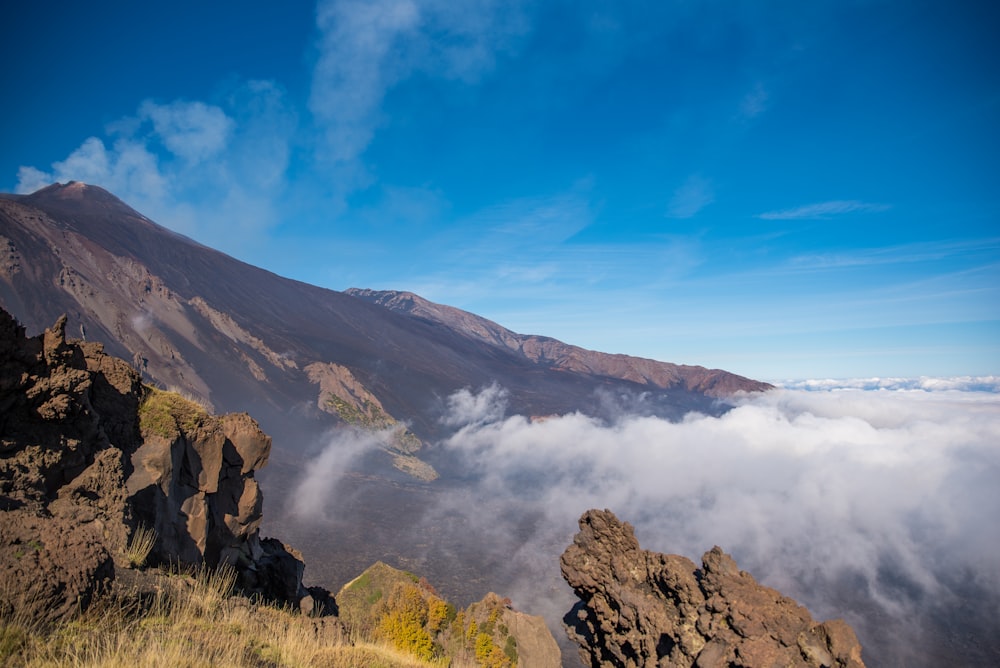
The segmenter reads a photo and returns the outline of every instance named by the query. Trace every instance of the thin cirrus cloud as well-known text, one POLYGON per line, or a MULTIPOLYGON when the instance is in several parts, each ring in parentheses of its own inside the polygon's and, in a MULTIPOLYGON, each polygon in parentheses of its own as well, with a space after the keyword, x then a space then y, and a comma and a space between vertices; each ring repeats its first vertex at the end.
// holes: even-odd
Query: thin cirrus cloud
POLYGON ((667 217, 682 219, 691 218, 714 201, 715 197, 714 189, 711 181, 698 173, 688 178, 674 193, 667 210, 667 217))
POLYGON ((389 89, 418 72, 436 77, 472 82, 493 68, 496 56, 526 29, 518 3, 484 0, 459 5, 441 0, 417 0, 339 1, 327 0, 319 3, 316 21, 320 31, 319 57, 314 70, 309 105, 322 138, 319 155, 335 164, 353 166, 372 140, 377 128, 384 121, 383 100, 389 89))
POLYGON ((743 97, 740 104, 740 112, 743 117, 747 119, 751 119, 761 115, 769 108, 769 93, 762 84, 757 83, 754 88, 743 97))
POLYGON ((762 213, 757 215, 758 219, 769 220, 827 219, 833 216, 854 213, 875 213, 885 211, 892 207, 886 204, 873 203, 856 200, 832 200, 789 209, 777 210, 762 213))

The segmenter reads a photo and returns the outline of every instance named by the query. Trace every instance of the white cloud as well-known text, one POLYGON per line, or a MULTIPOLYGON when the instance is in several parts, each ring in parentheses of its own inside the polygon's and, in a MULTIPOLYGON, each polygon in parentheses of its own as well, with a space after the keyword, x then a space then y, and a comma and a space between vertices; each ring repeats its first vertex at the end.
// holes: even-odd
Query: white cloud
POLYGON ((448 397, 447 402, 448 411, 441 421, 446 425, 465 428, 477 426, 490 422, 495 422, 503 418, 506 410, 506 404, 507 392, 494 383, 475 394, 467 388, 460 390, 448 397))
POLYGON ((145 144, 126 138, 118 139, 109 150, 101 139, 90 136, 64 160, 53 163, 51 172, 44 172, 33 167, 21 167, 16 192, 29 193, 53 182, 78 181, 101 186, 129 201, 133 206, 141 209, 143 205, 158 201, 165 195, 167 188, 167 177, 161 172, 157 156, 149 150, 145 144))
POLYGON ((691 218, 714 201, 714 190, 710 181, 702 176, 695 174, 688 178, 675 192, 668 207, 667 216, 673 218, 691 218))
POLYGON ((232 133, 234 123, 221 108, 203 103, 179 100, 163 105, 148 100, 140 105, 138 114, 140 119, 151 121, 155 133, 170 152, 190 163, 200 162, 218 155, 226 146, 232 133))
MULTIPOLYGON (((995 529, 1000 497, 994 478, 1000 473, 1000 395, 988 393, 839 390, 834 392, 781 390, 746 398, 721 418, 692 414, 679 423, 632 415, 611 424, 575 414, 533 423, 520 416, 477 422, 460 430, 442 446, 478 480, 470 489, 444 496, 429 526, 462 511, 471 514, 461 531, 484 531, 479 539, 503 552, 494 577, 523 609, 547 612, 555 629, 568 601, 558 590, 556 559, 575 529, 577 517, 589 507, 609 508, 634 525, 643 547, 697 558, 715 543, 734 554, 741 567, 803 603, 819 618, 844 617, 858 630, 869 657, 908 656, 943 642, 941 620, 962 611, 952 607, 971 585, 978 591, 963 623, 1000 602, 1000 533, 995 529)), ((478 397, 464 393, 452 404, 463 418, 491 414, 481 403, 497 395, 493 388, 478 397)))
POLYGON ((929 377, 909 378, 887 377, 879 377, 848 379, 822 379, 790 380, 779 383, 786 389, 825 391, 846 389, 899 391, 906 390, 933 392, 949 391, 970 392, 987 392, 1000 393, 1000 376, 960 376, 947 378, 929 377))
POLYGON ((17 193, 32 192, 55 181, 81 181, 103 187, 155 221, 218 248, 234 252, 233 245, 252 240, 255 234, 278 222, 278 212, 287 184, 287 172, 297 121, 278 85, 265 81, 247 81, 234 88, 221 106, 180 100, 164 104, 148 101, 141 103, 134 116, 122 118, 108 126, 109 140, 90 136, 64 160, 53 163, 49 172, 30 166, 20 167, 17 193))
POLYGON ((54 163, 53 168, 56 174, 77 174, 81 177, 75 180, 91 183, 108 178, 113 168, 105 147, 102 141, 95 137, 90 137, 63 161, 54 163))
POLYGON ((317 24, 320 30, 319 57, 314 70, 310 107, 324 136, 327 158, 342 165, 354 163, 370 143, 378 126, 385 120, 382 105, 386 93, 396 85, 418 71, 432 76, 473 82, 493 68, 497 52, 507 49, 510 41, 525 30, 518 3, 486 0, 457 4, 443 0, 324 0, 317 8, 317 24))
POLYGON ((52 183, 55 179, 52 174, 44 172, 32 166, 20 166, 17 175, 18 180, 15 186, 14 191, 19 194, 28 194, 40 189, 52 183))
POLYGON ((888 210, 890 206, 885 204, 871 203, 855 200, 833 200, 789 209, 772 211, 759 214, 755 217, 766 220, 826 219, 832 216, 853 213, 874 213, 888 210))
POLYGON ((300 521, 321 522, 329 519, 326 514, 331 505, 330 501, 338 490, 338 482, 345 471, 364 455, 382 448, 386 437, 382 433, 352 429, 335 429, 327 435, 325 444, 320 453, 312 458, 304 468, 305 476, 288 495, 285 500, 286 511, 289 517, 300 521))

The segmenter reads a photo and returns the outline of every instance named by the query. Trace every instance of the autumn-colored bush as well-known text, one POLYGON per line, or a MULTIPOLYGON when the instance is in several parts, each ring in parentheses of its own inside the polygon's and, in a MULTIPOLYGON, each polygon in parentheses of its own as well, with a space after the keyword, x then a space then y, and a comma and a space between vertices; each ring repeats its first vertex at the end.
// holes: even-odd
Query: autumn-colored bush
POLYGON ((384 609, 376 630, 378 637, 390 642, 399 649, 426 660, 431 659, 440 650, 435 644, 427 627, 429 619, 430 606, 422 589, 416 584, 405 582, 399 582, 394 587, 389 597, 384 603, 384 609))

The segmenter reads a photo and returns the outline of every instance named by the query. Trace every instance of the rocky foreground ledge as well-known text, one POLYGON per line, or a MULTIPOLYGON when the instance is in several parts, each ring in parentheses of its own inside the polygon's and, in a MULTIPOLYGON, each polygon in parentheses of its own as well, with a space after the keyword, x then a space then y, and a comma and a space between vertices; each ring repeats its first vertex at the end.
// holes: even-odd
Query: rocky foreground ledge
POLYGON ((277 540, 259 537, 263 499, 253 473, 266 462, 272 442, 247 414, 216 416, 181 396, 142 386, 139 374, 124 361, 105 354, 99 343, 65 339, 65 316, 38 337, 26 337, 23 329, 7 312, 0 310, 0 575, 9 584, 0 591, 0 600, 30 618, 57 621, 80 611, 115 578, 116 570, 129 567, 128 547, 140 527, 155 538, 144 561, 214 568, 226 563, 236 569, 242 591, 279 603, 312 610, 329 596, 323 589, 307 590, 302 584, 303 563, 295 552, 277 540))
POLYGON ((13 317, 0 308, 0 665, 60 665, 68 660, 64 646, 77 644, 86 664, 282 666, 321 665, 336 668, 370 665, 406 668, 444 665, 554 668, 559 665, 559 648, 541 618, 514 611, 509 600, 493 594, 461 611, 439 597, 431 584, 416 576, 378 563, 340 591, 343 607, 323 588, 303 586, 304 562, 293 548, 259 534, 263 501, 254 473, 267 462, 272 441, 247 414, 214 415, 181 395, 145 386, 130 364, 106 354, 100 344, 65 338, 65 316, 39 336, 29 337, 13 317))
POLYGON ((840 619, 817 624, 805 608, 771 588, 760 585, 717 546, 703 556, 701 569, 684 556, 662 554, 641 549, 630 524, 621 522, 611 511, 589 510, 579 520, 580 531, 561 557, 562 574, 581 600, 565 618, 570 635, 582 646, 581 655, 585 663, 594 667, 640 666, 717 668, 789 666, 840 668, 862 668, 861 647, 852 628, 840 619))

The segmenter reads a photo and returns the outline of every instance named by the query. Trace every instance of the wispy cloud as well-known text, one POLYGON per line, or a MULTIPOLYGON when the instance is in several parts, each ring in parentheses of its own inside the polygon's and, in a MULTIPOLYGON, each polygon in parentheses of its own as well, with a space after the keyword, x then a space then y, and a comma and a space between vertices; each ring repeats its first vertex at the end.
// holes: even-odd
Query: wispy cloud
POLYGON ((332 430, 326 437, 326 442, 320 453, 310 459, 304 475, 285 500, 286 511, 291 518, 302 521, 315 521, 328 518, 327 512, 330 507, 330 500, 335 497, 342 473, 350 468, 360 458, 383 447, 387 439, 386 434, 350 429, 332 430))
POLYGON ((752 90, 743 97, 740 104, 740 113, 744 118, 749 119, 755 118, 767 110, 769 101, 769 96, 768 92, 761 83, 757 83, 752 90))
POLYGON ((32 166, 22 166, 18 172, 18 183, 15 190, 19 193, 29 193, 52 182, 75 180, 101 186, 132 202, 133 206, 141 208, 162 199, 168 188, 167 178, 161 168, 158 158, 149 148, 144 141, 121 137, 108 146, 99 137, 89 137, 63 160, 54 162, 50 171, 43 171, 32 166))
MULTIPOLYGON (((989 258, 984 266, 989 266, 995 264, 989 254, 996 253, 998 240, 994 238, 983 239, 939 240, 932 242, 921 242, 869 248, 857 248, 850 252, 830 253, 814 253, 792 256, 785 266, 778 268, 778 271, 823 270, 903 263, 923 263, 938 262, 945 259, 962 257, 968 259, 977 256, 989 258)), ((977 271, 981 268, 973 265, 963 271, 977 271)))
POLYGON ((165 105, 147 101, 140 106, 138 116, 139 122, 151 121, 154 132, 170 152, 190 163, 198 163, 217 155, 226 148, 233 130, 234 122, 220 107, 196 101, 192 102, 179 100, 165 105))
POLYGON ((892 207, 886 204, 872 203, 856 200, 834 200, 788 209, 771 211, 759 214, 755 217, 766 220, 826 219, 834 216, 853 213, 875 213, 885 211, 892 207))
POLYGON ((309 105, 323 139, 322 154, 338 166, 360 168, 355 162, 369 145, 379 125, 384 122, 383 99, 391 88, 417 72, 440 78, 474 81, 493 68, 497 54, 526 29, 518 3, 486 0, 457 4, 441 0, 323 0, 317 8, 317 23, 320 32, 319 57, 315 68, 309 105))
POLYGON ((239 84, 217 105, 196 101, 177 100, 164 104, 147 99, 138 106, 136 113, 108 125, 106 138, 89 137, 63 160, 54 162, 47 171, 30 165, 20 167, 16 192, 29 193, 53 182, 75 180, 102 186, 158 222, 183 233, 199 237, 204 242, 228 245, 242 236, 232 234, 235 227, 243 231, 263 229, 276 222, 280 196, 287 185, 287 172, 297 121, 280 87, 269 81, 250 81, 239 84))
POLYGON ((669 204, 667 212, 667 217, 684 219, 692 217, 714 201, 714 189, 710 180, 699 174, 695 174, 689 177, 675 192, 669 204))

